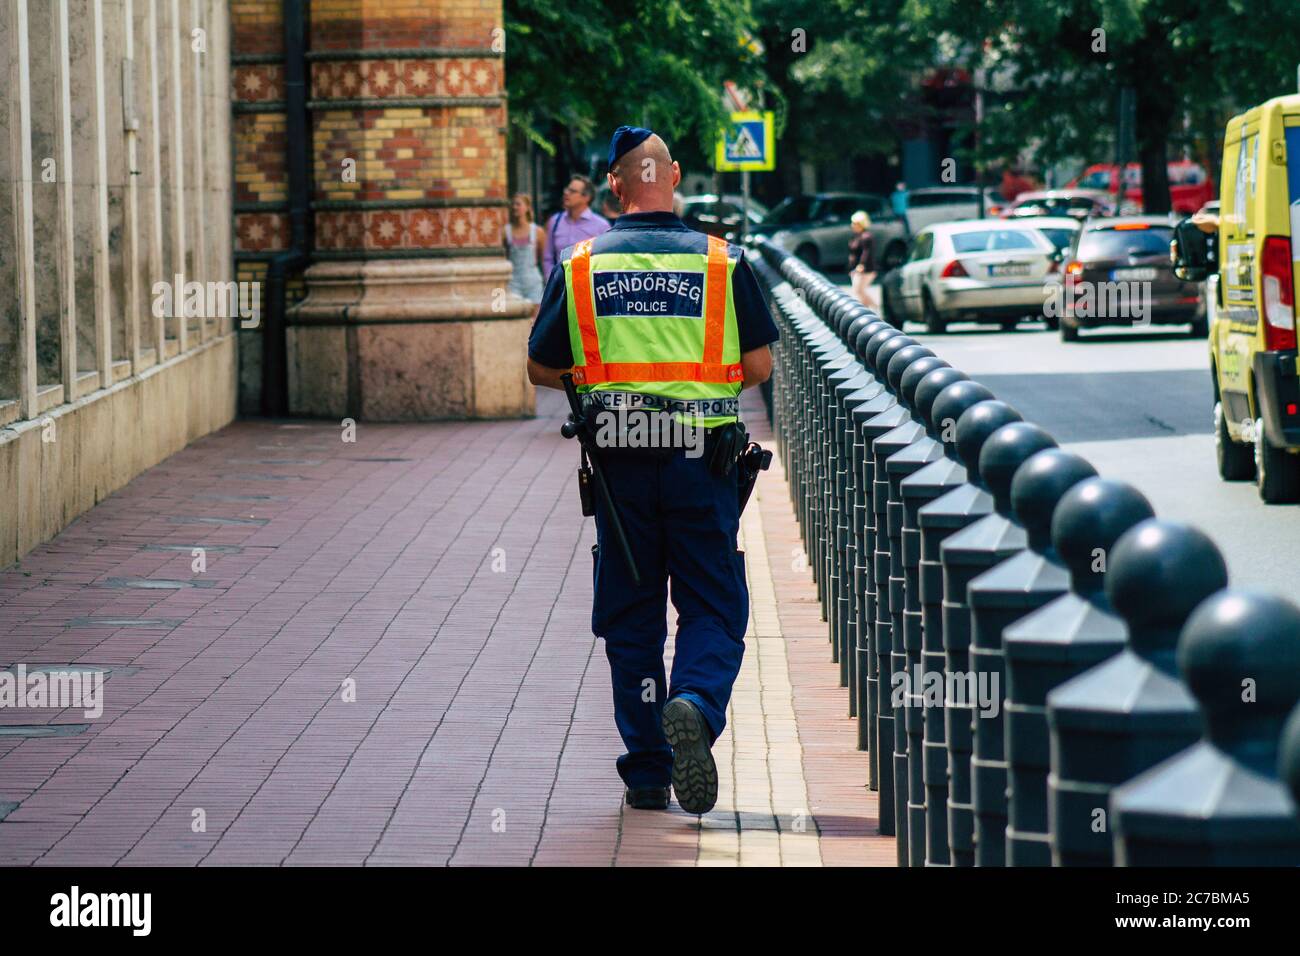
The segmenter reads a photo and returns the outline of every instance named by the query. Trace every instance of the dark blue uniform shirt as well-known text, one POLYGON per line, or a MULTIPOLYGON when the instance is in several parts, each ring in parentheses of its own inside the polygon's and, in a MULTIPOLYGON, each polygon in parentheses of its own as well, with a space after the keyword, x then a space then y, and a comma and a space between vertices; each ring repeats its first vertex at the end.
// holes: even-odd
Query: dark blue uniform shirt
MULTIPOLYGON (((668 212, 628 213, 618 218, 611 229, 593 240, 592 253, 684 253, 707 254, 707 235, 686 227, 677 216, 668 212)), ((565 279, 562 265, 557 265, 550 274, 529 340, 528 356, 543 366, 556 369, 569 369, 575 364, 569 336, 565 279)), ((739 246, 729 245, 728 255, 736 260, 731 279, 733 304, 737 320, 740 349, 742 353, 770 344, 778 339, 778 333, 761 290, 739 246)))

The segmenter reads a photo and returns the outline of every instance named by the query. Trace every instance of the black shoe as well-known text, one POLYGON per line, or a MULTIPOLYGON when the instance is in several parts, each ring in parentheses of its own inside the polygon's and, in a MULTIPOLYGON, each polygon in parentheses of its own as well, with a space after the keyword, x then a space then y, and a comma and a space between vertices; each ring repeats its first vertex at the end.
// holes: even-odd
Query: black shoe
POLYGON ((626 790, 625 801, 627 805, 635 809, 652 810, 662 810, 667 809, 669 800, 669 787, 641 787, 639 788, 630 788, 626 790))
POLYGON ((664 707, 662 722, 664 733, 673 750, 672 785, 681 809, 693 814, 706 813, 715 806, 718 789, 718 774, 710 749, 708 728, 700 711, 694 704, 684 698, 672 698, 664 707))

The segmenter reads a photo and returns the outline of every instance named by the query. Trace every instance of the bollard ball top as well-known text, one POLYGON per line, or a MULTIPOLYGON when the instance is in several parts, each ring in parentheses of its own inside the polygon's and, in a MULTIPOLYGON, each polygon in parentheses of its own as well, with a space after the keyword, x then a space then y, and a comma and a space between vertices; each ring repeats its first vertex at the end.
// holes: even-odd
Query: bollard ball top
POLYGON ((843 336, 850 347, 856 351, 856 343, 859 334, 864 327, 875 320, 875 315, 859 305, 856 312, 852 313, 845 326, 843 336))
POLYGON ((916 410, 915 398, 917 389, 924 378, 933 372, 945 369, 950 367, 947 362, 935 356, 925 356, 911 363, 904 371, 899 380, 900 393, 905 404, 916 410))
POLYGON ((890 325, 874 317, 871 322, 861 327, 856 333, 854 348, 855 353, 865 363, 867 359, 867 350, 870 342, 879 331, 893 328, 890 325))
POLYGON ((1003 426, 989 436, 979 453, 979 474, 994 497, 996 510, 1005 515, 1009 515, 1011 507, 1010 496, 1013 477, 1022 464, 1039 451, 1056 447, 1056 442, 1045 430, 1028 422, 1018 421, 1003 426))
POLYGON ((1208 536, 1189 525, 1153 518, 1135 525, 1122 535, 1107 556, 1106 595, 1118 613, 1128 621, 1131 629, 1160 630, 1180 630, 1197 604, 1228 584, 1227 569, 1222 555, 1208 536))
POLYGON ((1093 477, 1084 480, 1070 488, 1061 498, 1052 516, 1051 525, 1052 545, 1071 571, 1076 591, 1079 584, 1091 584, 1093 589, 1099 589, 1104 579, 1104 566, 1097 559, 1109 554, 1117 540, 1131 527, 1155 515, 1148 500, 1134 486, 1112 479, 1093 477))
POLYGON ((855 317, 854 310, 858 303, 848 303, 837 298, 831 300, 828 304, 828 316, 832 318, 837 333, 842 338, 846 338, 849 325, 855 317))
POLYGON ((864 362, 877 378, 881 377, 880 373, 876 372, 876 360, 880 350, 891 339, 902 334, 891 327, 885 327, 877 332, 868 339, 863 351, 864 362))
POLYGON ((886 369, 886 385, 895 395, 899 395, 901 391, 901 376, 912 363, 922 358, 933 356, 933 352, 923 345, 916 344, 904 347, 895 352, 889 359, 886 369))
MULTIPOLYGON (((1001 427, 1022 420, 1020 414, 1010 406, 996 399, 991 399, 977 403, 958 416, 955 431, 955 441, 958 457, 967 470, 969 481, 983 483, 979 468, 980 454, 988 438, 1001 427)), ((944 418, 938 418, 941 424, 944 418)))
POLYGON ((883 381, 886 377, 886 372, 890 361, 897 352, 904 348, 917 344, 914 339, 895 330, 890 330, 894 333, 883 340, 873 357, 874 361, 873 367, 877 378, 883 381))
POLYGON ((940 394, 950 385, 970 380, 966 373, 945 364, 928 372, 916 384, 911 402, 925 425, 929 429, 933 404, 940 394))
POLYGON ((1049 448, 1032 455, 1014 474, 1011 485, 1012 510, 1016 518, 1024 527, 1035 550, 1043 550, 1051 545, 1051 525, 1054 513, 1064 495, 1081 481, 1098 475, 1093 466, 1080 456, 1057 448, 1049 448))
POLYGON ((1182 632, 1177 651, 1179 670, 1203 709, 1212 733, 1218 720, 1228 724, 1220 729, 1231 731, 1232 725, 1255 716, 1269 715, 1281 720, 1300 702, 1300 607, 1278 596, 1250 590, 1225 588, 1201 602, 1193 611, 1182 632))
POLYGON ((956 453, 957 422, 968 409, 981 402, 993 400, 993 393, 986 387, 969 379, 964 373, 958 372, 956 377, 940 375, 939 370, 926 376, 917 390, 917 406, 928 426, 949 448, 951 452, 956 453))

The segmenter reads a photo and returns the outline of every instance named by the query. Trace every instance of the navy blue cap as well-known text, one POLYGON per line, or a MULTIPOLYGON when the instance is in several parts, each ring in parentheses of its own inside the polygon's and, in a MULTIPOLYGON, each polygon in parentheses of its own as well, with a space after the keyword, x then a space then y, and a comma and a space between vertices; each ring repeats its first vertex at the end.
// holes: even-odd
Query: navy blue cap
POLYGON ((639 145, 654 134, 651 130, 640 127, 630 126, 620 126, 614 133, 611 139, 608 154, 608 168, 612 169, 618 160, 625 154, 639 145))

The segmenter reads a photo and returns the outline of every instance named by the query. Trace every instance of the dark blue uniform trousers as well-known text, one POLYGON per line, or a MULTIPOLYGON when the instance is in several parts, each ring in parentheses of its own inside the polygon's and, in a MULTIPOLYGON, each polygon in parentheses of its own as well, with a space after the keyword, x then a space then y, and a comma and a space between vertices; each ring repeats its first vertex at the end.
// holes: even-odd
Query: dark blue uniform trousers
POLYGON ((706 456, 688 457, 682 449, 663 460, 613 455, 602 455, 602 463, 642 579, 640 587, 633 584, 627 565, 608 526, 603 506, 598 504, 596 520, 598 540, 594 573, 593 632, 604 640, 612 675, 615 722, 628 752, 617 760, 618 773, 629 787, 668 787, 673 755, 661 728, 662 707, 671 696, 687 698, 699 708, 715 740, 725 727, 725 712, 742 660, 749 605, 743 554, 735 548, 739 520, 737 468, 724 478, 710 475, 706 456), (678 615, 671 683, 667 684, 663 657, 667 633, 666 616, 671 584, 671 599, 678 615))

